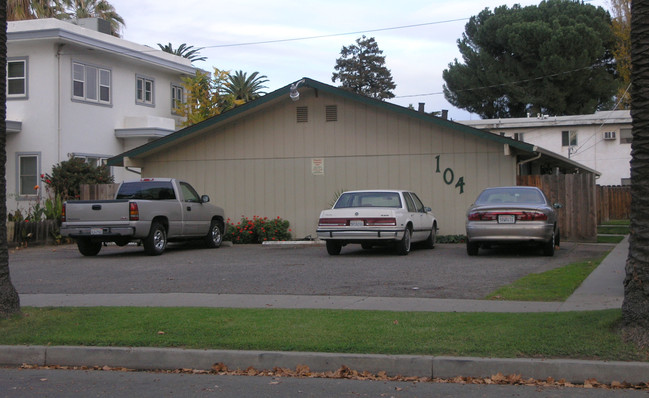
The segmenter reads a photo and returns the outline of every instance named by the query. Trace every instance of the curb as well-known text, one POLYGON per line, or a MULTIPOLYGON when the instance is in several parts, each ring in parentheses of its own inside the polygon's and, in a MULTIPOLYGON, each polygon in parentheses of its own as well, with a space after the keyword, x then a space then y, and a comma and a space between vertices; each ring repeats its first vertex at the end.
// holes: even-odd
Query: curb
POLYGON ((24 364, 42 366, 104 366, 142 370, 169 370, 184 369, 211 370, 214 363, 223 363, 230 369, 244 369, 252 367, 258 370, 271 369, 276 367, 294 369, 299 365, 306 365, 314 372, 335 372, 343 366, 362 372, 378 373, 384 370, 389 376, 424 377, 447 379, 457 377, 490 377, 499 373, 506 375, 519 375, 523 378, 565 380, 572 383, 582 383, 589 379, 596 379, 599 383, 624 382, 636 384, 649 383, 649 362, 596 361, 564 359, 514 359, 401 355, 345 354, 327 353, 215 350, 109 347, 55 346, 0 346, 0 366, 20 366, 24 364))

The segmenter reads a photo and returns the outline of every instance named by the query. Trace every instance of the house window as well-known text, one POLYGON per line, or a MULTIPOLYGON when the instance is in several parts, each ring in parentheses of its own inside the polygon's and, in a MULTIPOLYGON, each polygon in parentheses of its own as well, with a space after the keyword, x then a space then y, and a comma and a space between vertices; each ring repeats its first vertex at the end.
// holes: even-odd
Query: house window
POLYGON ((136 103, 144 105, 154 105, 153 97, 154 93, 154 82, 152 79, 139 76, 136 76, 136 103))
POLYGON ((335 105, 326 105, 325 108, 325 114, 326 122, 333 122, 338 120, 337 117, 337 106, 335 105))
POLYGON ((18 98, 27 96, 27 59, 16 59, 7 61, 7 82, 6 80, 7 90, 6 94, 8 98, 18 98))
POLYGON ((17 159, 17 172, 18 176, 17 181, 17 188, 18 196, 23 197, 36 196, 39 192, 34 188, 38 185, 39 167, 39 154, 18 154, 17 159))
POLYGON ((184 91, 183 87, 172 83, 171 88, 171 107, 172 113, 179 114, 178 109, 181 104, 184 103, 184 91))
POLYGON ((620 131, 620 144, 631 144, 632 140, 632 129, 630 128, 621 128, 620 131))
POLYGON ((577 144, 577 132, 575 131, 562 131, 562 146, 565 147, 572 146, 576 146, 577 144))
POLYGON ((106 104, 111 102, 111 71, 107 69, 97 67, 74 62, 73 65, 73 98, 76 99, 89 102, 103 103, 106 104))
POLYGON ((73 158, 78 159, 83 159, 85 163, 87 163, 92 166, 95 167, 104 166, 107 164, 107 160, 109 156, 105 155, 97 155, 73 154, 73 158))

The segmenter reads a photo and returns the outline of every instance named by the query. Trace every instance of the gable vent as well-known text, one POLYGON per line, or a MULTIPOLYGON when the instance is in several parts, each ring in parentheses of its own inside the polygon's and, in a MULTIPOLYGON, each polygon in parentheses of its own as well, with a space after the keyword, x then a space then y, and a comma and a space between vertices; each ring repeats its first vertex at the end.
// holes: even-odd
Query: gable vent
POLYGON ((308 107, 304 106, 298 106, 300 107, 296 107, 296 121, 299 123, 304 123, 308 122, 308 107))
POLYGON ((325 105, 325 110, 326 122, 334 122, 338 120, 337 117, 337 105, 327 105, 326 107, 325 105))

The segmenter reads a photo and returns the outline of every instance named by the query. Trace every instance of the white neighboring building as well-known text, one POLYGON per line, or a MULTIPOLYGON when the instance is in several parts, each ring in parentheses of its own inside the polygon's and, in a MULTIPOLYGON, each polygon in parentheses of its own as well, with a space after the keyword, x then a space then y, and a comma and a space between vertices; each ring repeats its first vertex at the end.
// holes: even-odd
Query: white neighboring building
POLYGON ((600 171, 601 175, 597 181, 597 185, 626 185, 630 183, 631 139, 632 119, 628 110, 601 111, 591 115, 555 116, 541 115, 537 117, 459 121, 458 123, 485 130, 539 146, 578 162, 592 169, 600 171))
MULTIPOLYGON (((103 20, 92 19, 79 21, 79 25, 54 18, 8 22, 7 45, 7 138, 6 147, 7 209, 11 212, 18 208, 25 210, 43 195, 34 190, 35 185, 43 186, 40 175, 51 172, 52 166, 71 157, 80 157, 95 164, 105 163, 108 158, 176 131, 182 119, 174 114, 172 105, 176 99, 183 100, 182 77, 194 75, 196 70, 188 59, 130 42, 107 34, 103 20)), ((138 174, 121 168, 112 168, 116 182, 131 178, 138 178, 138 174)))

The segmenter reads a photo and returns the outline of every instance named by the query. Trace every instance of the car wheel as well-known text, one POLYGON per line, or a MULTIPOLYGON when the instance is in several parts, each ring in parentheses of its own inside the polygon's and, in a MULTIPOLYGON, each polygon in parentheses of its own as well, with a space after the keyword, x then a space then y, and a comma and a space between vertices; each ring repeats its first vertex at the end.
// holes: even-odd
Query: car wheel
POLYGON ((555 251, 555 232, 553 232, 552 236, 549 241, 545 242, 543 245, 543 254, 546 256, 553 256, 555 251))
POLYGON ((411 247, 411 232, 409 227, 405 227, 403 239, 397 243, 397 253, 400 255, 405 255, 409 254, 411 247))
POLYGON ((167 243, 166 229, 159 222, 153 222, 151 228, 149 235, 143 240, 144 248, 145 252, 149 255, 159 255, 163 253, 166 247, 167 243))
POLYGON ((341 251, 342 246, 341 243, 332 240, 328 240, 327 239, 326 244, 327 251, 329 255, 339 255, 341 251))
POLYGON ((424 244, 426 248, 431 249, 433 249, 435 244, 436 238, 436 234, 437 230, 436 225, 433 225, 431 232, 424 244))
POLYGON ((478 255, 479 249, 480 244, 476 242, 472 242, 468 240, 467 241, 466 243, 467 247, 467 253, 469 256, 473 256, 478 255))
POLYGON ((204 238, 205 245, 209 248, 217 248, 221 246, 222 240, 222 236, 220 223, 216 220, 212 220, 208 234, 204 238))
POLYGON ((94 256, 98 254, 101 249, 101 242, 94 242, 89 238, 77 238, 77 246, 80 253, 85 256, 94 256))

